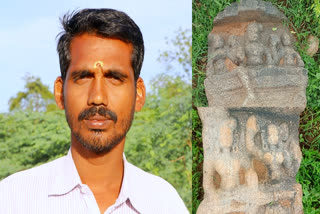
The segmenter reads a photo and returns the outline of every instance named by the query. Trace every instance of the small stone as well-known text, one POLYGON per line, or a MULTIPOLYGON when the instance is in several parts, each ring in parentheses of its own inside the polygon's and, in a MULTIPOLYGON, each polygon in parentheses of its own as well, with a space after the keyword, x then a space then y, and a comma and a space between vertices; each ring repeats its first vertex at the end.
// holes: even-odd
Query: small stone
POLYGON ((308 38, 308 42, 309 46, 307 50, 307 54, 312 57, 313 55, 317 53, 319 46, 319 40, 316 36, 310 35, 308 38))

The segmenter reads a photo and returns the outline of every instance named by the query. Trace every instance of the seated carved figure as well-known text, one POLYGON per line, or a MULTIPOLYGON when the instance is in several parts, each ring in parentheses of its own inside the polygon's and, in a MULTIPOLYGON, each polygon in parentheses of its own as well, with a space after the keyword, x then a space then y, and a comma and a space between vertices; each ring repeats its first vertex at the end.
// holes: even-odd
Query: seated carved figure
POLYGON ((247 39, 247 43, 245 49, 245 53, 247 57, 247 65, 252 66, 256 66, 260 65, 269 64, 271 63, 271 58, 270 54, 268 50, 262 43, 260 40, 261 39, 261 35, 260 35, 263 30, 263 26, 259 23, 251 23, 247 28, 246 35, 247 39))
POLYGON ((270 124, 265 128, 258 126, 255 116, 251 116, 247 121, 246 140, 246 147, 249 153, 258 160, 262 160, 270 170, 271 180, 279 180, 284 177, 283 172, 283 168, 287 169, 291 167, 292 162, 288 152, 286 150, 284 144, 288 138, 289 132, 288 126, 285 122, 279 126, 274 124, 270 124), (258 133, 262 134, 261 138, 261 142, 255 142, 255 138, 258 133), (256 146, 261 144, 261 147, 256 146))
POLYGON ((280 180, 281 176, 281 167, 284 161, 284 157, 282 149, 281 150, 282 145, 282 141, 279 141, 279 130, 277 126, 273 124, 269 124, 267 128, 267 144, 268 146, 265 153, 263 157, 265 162, 269 167, 271 171, 271 180, 280 180))
POLYGON ((230 35, 227 42, 228 46, 228 58, 235 64, 239 66, 244 60, 245 56, 245 53, 243 47, 241 46, 239 41, 235 35, 230 35))
POLYGON ((283 59, 283 65, 286 66, 291 66, 304 67, 304 63, 301 58, 299 54, 291 47, 291 41, 290 36, 286 33, 284 33, 281 37, 282 43, 284 47, 283 46, 283 51, 282 55, 283 59))
POLYGON ((224 46, 224 40, 222 36, 215 34, 209 34, 208 40, 209 45, 208 56, 208 61, 206 71, 207 69, 207 76, 210 76, 211 73, 216 74, 220 74, 224 73, 228 70, 227 69, 225 65, 225 60, 227 56, 227 51, 224 46))
POLYGON ((291 177, 295 177, 299 169, 302 154, 299 146, 299 142, 289 135, 289 128, 287 124, 288 123, 284 123, 280 125, 280 141, 282 146, 286 145, 285 149, 283 149, 284 159, 283 167, 284 166, 286 170, 286 175, 291 177))
POLYGON ((281 57, 280 45, 281 43, 279 36, 276 34, 271 34, 269 38, 269 45, 271 57, 271 60, 270 64, 275 65, 279 65, 281 57))

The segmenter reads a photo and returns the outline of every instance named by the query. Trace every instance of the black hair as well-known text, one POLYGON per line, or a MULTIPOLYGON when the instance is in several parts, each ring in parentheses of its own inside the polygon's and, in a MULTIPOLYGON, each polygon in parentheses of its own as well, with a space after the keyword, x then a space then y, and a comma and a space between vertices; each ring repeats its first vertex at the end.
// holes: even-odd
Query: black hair
POLYGON ((58 41, 57 50, 59 57, 61 76, 64 81, 71 61, 70 50, 70 45, 73 38, 85 33, 96 35, 102 37, 114 39, 118 39, 126 43, 129 43, 133 45, 133 52, 131 58, 131 64, 134 71, 135 82, 139 77, 144 56, 144 44, 142 34, 139 28, 136 24, 126 13, 112 9, 85 9, 65 14, 60 20, 63 27, 64 31, 58 34, 59 38, 58 41))

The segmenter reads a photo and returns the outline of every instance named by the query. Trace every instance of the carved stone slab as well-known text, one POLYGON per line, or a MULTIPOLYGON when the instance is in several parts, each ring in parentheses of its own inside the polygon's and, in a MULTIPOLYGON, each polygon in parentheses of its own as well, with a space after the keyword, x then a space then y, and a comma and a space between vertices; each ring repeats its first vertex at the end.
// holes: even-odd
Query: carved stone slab
POLYGON ((221 214, 228 213, 280 213, 293 214, 302 212, 302 203, 301 199, 302 195, 301 185, 296 183, 295 176, 299 168, 301 159, 301 155, 298 132, 299 116, 294 113, 287 113, 281 108, 241 108, 203 107, 198 109, 199 114, 203 124, 204 171, 203 180, 204 194, 204 201, 201 203, 197 213, 217 213, 221 214))
POLYGON ((204 83, 209 106, 244 107, 288 107, 293 106, 298 107, 301 111, 305 108, 306 102, 305 90, 307 85, 307 71, 303 68, 304 64, 300 56, 293 47, 295 41, 290 32, 281 22, 286 18, 277 9, 268 3, 261 1, 247 1, 249 0, 238 3, 234 3, 218 15, 214 22, 214 28, 208 37, 208 61, 206 69, 206 73, 207 77, 204 83))
POLYGON ((301 162, 301 151, 299 145, 299 115, 306 105, 307 70, 303 68, 304 64, 299 54, 294 48, 295 40, 288 29, 282 24, 286 17, 271 4, 258 0, 244 0, 234 3, 218 14, 214 21, 214 27, 208 38, 208 59, 204 84, 209 107, 197 108, 203 124, 203 141, 204 155, 203 176, 204 198, 199 207, 197 213, 202 214, 212 213, 217 214, 303 214, 301 185, 296 182, 295 178, 301 162))

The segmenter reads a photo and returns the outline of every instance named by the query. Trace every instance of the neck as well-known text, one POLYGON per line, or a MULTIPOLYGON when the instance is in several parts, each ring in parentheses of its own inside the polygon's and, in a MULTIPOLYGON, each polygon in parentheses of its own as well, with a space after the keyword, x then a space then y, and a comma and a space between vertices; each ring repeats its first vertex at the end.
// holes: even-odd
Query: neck
POLYGON ((115 147, 109 152, 105 154, 97 154, 84 148, 75 138, 76 137, 72 136, 71 143, 71 151, 74 162, 81 180, 83 184, 87 184, 94 193, 105 192, 116 192, 119 194, 121 186, 123 175, 123 159, 124 139, 115 147))

